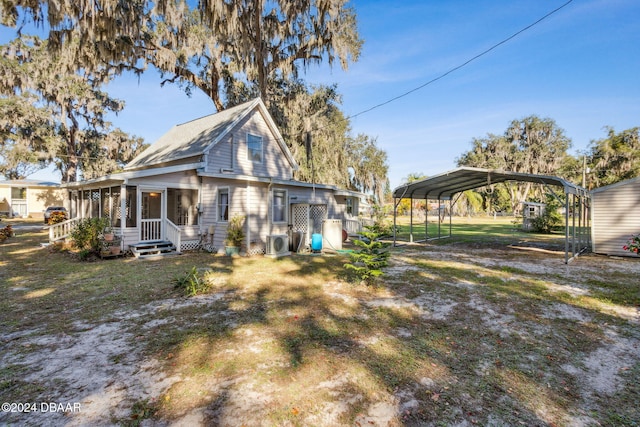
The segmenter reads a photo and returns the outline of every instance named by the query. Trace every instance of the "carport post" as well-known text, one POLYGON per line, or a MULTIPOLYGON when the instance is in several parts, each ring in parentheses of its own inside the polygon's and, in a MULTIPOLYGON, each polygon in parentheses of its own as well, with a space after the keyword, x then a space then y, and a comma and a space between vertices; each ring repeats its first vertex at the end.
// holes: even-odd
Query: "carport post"
POLYGON ((583 236, 584 232, 583 223, 583 203, 584 201, 582 196, 578 196, 579 204, 579 215, 578 219, 579 235, 579 250, 581 251, 584 246, 583 245, 583 236))
POLYGON ((568 258, 569 260, 568 253, 569 249, 568 245, 569 231, 569 194, 565 192, 565 264, 568 264, 568 258))
POLYGON ((425 195, 425 243, 428 239, 428 212, 429 208, 428 201, 427 197, 425 195))
POLYGON ((441 208, 441 201, 439 196, 438 201, 438 237, 440 240, 441 236, 441 226, 442 218, 440 210, 441 208))
POLYGON ((413 198, 411 195, 410 202, 410 233, 409 242, 412 243, 413 243, 413 198))
POLYGON ((397 208, 396 199, 394 196, 394 202, 393 229, 393 244, 394 248, 396 246, 396 242, 397 226, 396 227, 397 221, 396 222, 397 212, 397 208))
POLYGON ((453 237, 452 236, 452 217, 453 203, 453 199, 450 199, 449 218, 449 238, 453 237))
POLYGON ((572 241, 573 247, 572 256, 576 257, 576 196, 574 193, 572 196, 572 241))

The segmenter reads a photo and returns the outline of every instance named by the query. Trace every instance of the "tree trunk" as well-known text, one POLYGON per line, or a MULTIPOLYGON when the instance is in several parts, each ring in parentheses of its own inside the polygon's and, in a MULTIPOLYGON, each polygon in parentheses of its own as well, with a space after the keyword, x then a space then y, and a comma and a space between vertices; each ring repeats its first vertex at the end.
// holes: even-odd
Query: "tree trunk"
POLYGON ((255 3, 254 17, 255 33, 255 37, 254 41, 255 45, 256 62, 259 88, 262 100, 268 107, 267 90, 267 82, 265 66, 264 51, 262 36, 262 0, 257 0, 255 3))
POLYGON ((78 158, 76 137, 79 126, 77 121, 73 114, 73 107, 69 104, 66 109, 62 111, 64 112, 71 122, 71 126, 67 130, 67 142, 66 146, 67 158, 67 167, 64 179, 66 183, 74 182, 77 180, 78 158))

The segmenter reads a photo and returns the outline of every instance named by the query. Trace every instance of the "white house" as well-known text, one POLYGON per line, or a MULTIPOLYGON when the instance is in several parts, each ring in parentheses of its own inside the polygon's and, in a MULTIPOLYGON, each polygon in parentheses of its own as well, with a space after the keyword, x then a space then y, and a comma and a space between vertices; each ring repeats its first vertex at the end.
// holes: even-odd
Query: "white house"
MULTIPOLYGON (((68 185, 70 218, 109 217, 116 232, 122 237, 125 249, 147 242, 171 241, 180 251, 194 247, 204 235, 217 248, 223 247, 229 219, 236 215, 245 217, 245 241, 241 249, 248 254, 264 253, 273 235, 285 239, 295 236, 302 246, 308 245, 312 234, 321 233, 324 220, 339 219, 346 231, 358 226, 358 209, 365 195, 327 185, 304 183, 293 179, 293 173, 298 166, 260 98, 223 111, 175 126, 127 165, 122 172, 68 185)), ((63 228, 51 232, 53 241, 64 234, 63 228)))

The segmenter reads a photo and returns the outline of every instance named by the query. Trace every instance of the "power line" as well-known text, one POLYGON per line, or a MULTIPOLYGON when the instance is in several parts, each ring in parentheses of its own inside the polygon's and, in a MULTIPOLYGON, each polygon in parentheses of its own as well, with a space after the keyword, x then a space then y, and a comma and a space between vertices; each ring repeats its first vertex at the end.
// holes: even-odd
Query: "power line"
MULTIPOLYGON (((449 70, 427 82, 421 85, 369 108, 349 116, 344 120, 352 119, 398 100, 424 88, 442 79, 452 73, 466 66, 472 62, 482 57, 526 31, 530 29, 572 3, 573 0, 568 0, 568 1, 555 9, 549 12, 534 22, 530 24, 478 54, 457 66, 449 70)), ((321 128, 315 129, 320 131, 321 128)))

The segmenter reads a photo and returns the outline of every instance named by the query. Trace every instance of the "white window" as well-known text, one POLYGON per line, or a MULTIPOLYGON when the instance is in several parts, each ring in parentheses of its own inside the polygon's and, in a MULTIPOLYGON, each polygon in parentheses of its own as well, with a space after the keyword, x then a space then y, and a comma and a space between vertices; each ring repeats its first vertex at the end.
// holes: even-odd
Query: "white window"
POLYGON ((262 137, 254 135, 247 134, 247 142, 248 156, 248 160, 255 162, 261 163, 263 160, 263 144, 262 137))
POLYGON ((349 197, 347 197, 346 200, 346 213, 350 215, 353 215, 353 198, 349 197))
POLYGON ((218 189, 218 221, 227 222, 229 218, 229 188, 218 189))
POLYGON ((286 190, 282 190, 274 189, 273 192, 273 219, 272 219, 274 223, 283 222, 287 222, 287 204, 286 202, 287 198, 287 194, 286 190))

